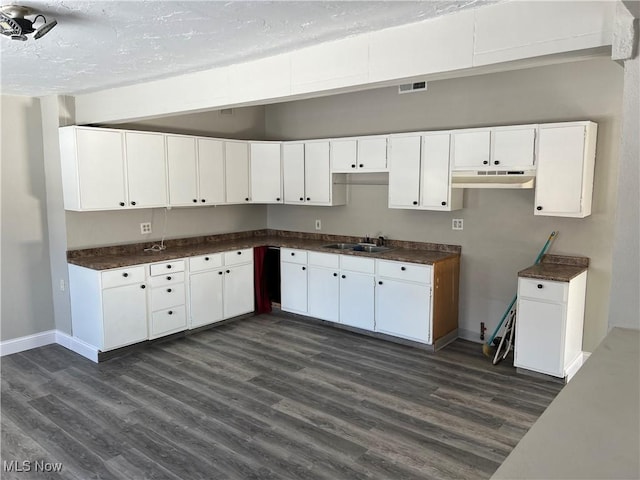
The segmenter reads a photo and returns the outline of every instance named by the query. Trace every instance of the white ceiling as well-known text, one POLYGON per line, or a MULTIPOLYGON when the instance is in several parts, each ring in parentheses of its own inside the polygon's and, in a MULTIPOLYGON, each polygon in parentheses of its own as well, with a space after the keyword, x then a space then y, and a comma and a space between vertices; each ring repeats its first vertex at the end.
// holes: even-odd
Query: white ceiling
POLYGON ((58 25, 40 40, 14 41, 6 37, 0 38, 1 90, 3 94, 38 96, 54 94, 77 94, 226 65, 286 52, 306 46, 370 31, 413 22, 495 2, 491 0, 386 1, 175 1, 151 0, 123 1, 41 1, 17 0, 13 2, 2 1, 3 5, 16 4, 31 7, 58 21, 58 25))

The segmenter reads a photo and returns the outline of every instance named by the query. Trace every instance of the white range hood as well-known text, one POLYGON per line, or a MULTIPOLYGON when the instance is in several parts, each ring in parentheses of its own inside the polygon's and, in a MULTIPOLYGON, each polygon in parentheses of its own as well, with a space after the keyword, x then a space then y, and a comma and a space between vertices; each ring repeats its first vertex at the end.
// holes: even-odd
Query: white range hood
POLYGON ((530 189, 534 188, 535 178, 535 170, 486 170, 481 171, 456 171, 452 172, 452 188, 480 188, 503 189, 530 189))

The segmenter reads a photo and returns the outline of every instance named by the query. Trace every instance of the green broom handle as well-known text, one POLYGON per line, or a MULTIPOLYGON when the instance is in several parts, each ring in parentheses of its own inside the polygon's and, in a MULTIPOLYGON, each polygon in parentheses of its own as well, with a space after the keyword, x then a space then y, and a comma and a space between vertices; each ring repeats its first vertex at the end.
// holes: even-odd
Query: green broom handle
MULTIPOLYGON (((493 342, 494 339, 502 325, 515 303, 517 299, 517 295, 515 295, 504 313, 500 321, 491 336, 486 343, 489 345, 493 342)), ((544 245, 535 260, 535 264, 538 264, 548 249, 552 240, 554 239, 557 234, 557 231, 552 231, 544 245)))

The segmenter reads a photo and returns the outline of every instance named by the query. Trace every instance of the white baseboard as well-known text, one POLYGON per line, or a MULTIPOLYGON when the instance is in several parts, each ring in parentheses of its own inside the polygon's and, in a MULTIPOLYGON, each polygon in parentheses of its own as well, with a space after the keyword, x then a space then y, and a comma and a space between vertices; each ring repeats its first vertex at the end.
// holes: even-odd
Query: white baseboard
POLYGON ((0 356, 4 356, 47 345, 54 343, 56 343, 56 329, 47 331, 0 342, 0 356))
POLYGON ((590 352, 582 352, 576 359, 573 363, 568 366, 566 370, 566 382, 568 383, 578 371, 584 364, 591 354, 590 352))
POLYGON ((56 343, 95 362, 98 362, 98 350, 94 347, 87 344, 65 333, 58 330, 51 330, 40 333, 0 342, 0 356, 4 356, 56 343))

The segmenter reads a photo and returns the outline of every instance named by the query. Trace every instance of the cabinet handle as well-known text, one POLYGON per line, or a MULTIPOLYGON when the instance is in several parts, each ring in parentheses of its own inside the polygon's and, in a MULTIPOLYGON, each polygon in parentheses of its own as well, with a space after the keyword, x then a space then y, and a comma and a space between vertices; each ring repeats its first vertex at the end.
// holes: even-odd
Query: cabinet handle
POLYGON ((170 264, 166 266, 167 269, 171 269, 172 268, 172 264, 171 266, 170 264))
POLYGON ((446 203, 448 202, 445 201, 441 202, 441 204, 442 206, 446 206, 448 204, 446 203))
POLYGON ((359 164, 359 168, 363 168, 365 166, 363 164, 359 164))
POLYGON ((304 197, 300 197, 299 199, 300 201, 304 201, 304 197))
POLYGON ((338 274, 337 273, 333 273, 333 276, 336 277, 337 277, 338 274))
POLYGON ((144 284, 140 286, 141 289, 145 289, 146 288, 146 284, 145 286, 144 284))
POLYGON ((483 164, 486 165, 489 163, 486 159, 484 162, 483 160, 483 164))
POLYGON ((418 201, 413 201, 413 205, 418 205, 418 201))
POLYGON ((209 261, 211 259, 209 257, 205 257, 204 259, 205 261, 209 261))
POLYGON ((540 211, 544 209, 543 208, 542 206, 538 206, 537 205, 536 210, 540 211))
POLYGON ((353 164, 352 163, 351 168, 356 168, 356 166, 357 165, 353 164))
POLYGON ((125 203, 124 202, 120 202, 119 205, 123 207, 125 206, 125 203))
POLYGON ((291 256, 295 256, 295 252, 291 252, 291 256))
POLYGON ((171 311, 170 309, 167 313, 169 314, 167 315, 172 315, 173 313, 172 309, 171 311))
POLYGON ((249 197, 245 197, 245 201, 249 201, 249 197))
POLYGON ((169 281, 173 278, 171 276, 167 276, 166 279, 167 280, 169 281))
POLYGON ((406 267, 402 266, 401 269, 401 271, 405 271, 406 269, 406 267))
POLYGON ((306 267, 303 266, 302 269, 303 271, 306 270, 306 267))
POLYGON ((226 270, 226 273, 229 274, 230 272, 230 270, 226 270))
POLYGON ((500 163, 500 161, 496 161, 498 160, 494 161, 494 165, 499 165, 500 163))
POLYGON ((238 251, 237 253, 238 255, 242 255, 242 251, 238 251))
POLYGON ((306 201, 310 201, 311 200, 309 196, 308 198, 307 196, 306 201))
POLYGON ((206 199, 201 199, 201 201, 202 203, 206 203, 206 199))
POLYGON ((135 200, 134 202, 133 200, 131 203, 132 206, 135 206, 136 204, 135 200))
POLYGON ((384 283, 381 281, 379 281, 378 284, 381 285, 384 283))
POLYGON ((193 203, 197 203, 197 199, 193 199, 193 203))
POLYGON ((537 284, 537 288, 540 289, 544 288, 543 287, 543 284, 537 284))
POLYGON ((129 274, 125 272, 125 273, 122 274, 122 276, 126 278, 127 276, 128 278, 129 274))
POLYGON ((344 278, 342 279, 346 278, 346 275, 341 275, 341 278, 344 278))
POLYGON ((166 291, 169 293, 173 292, 172 291, 171 287, 170 289, 169 287, 166 291))
POLYGON ((276 200, 277 201, 279 202, 281 200, 280 197, 277 197, 276 200))
POLYGON ((219 275, 223 275, 223 272, 221 271, 218 272, 219 275))

